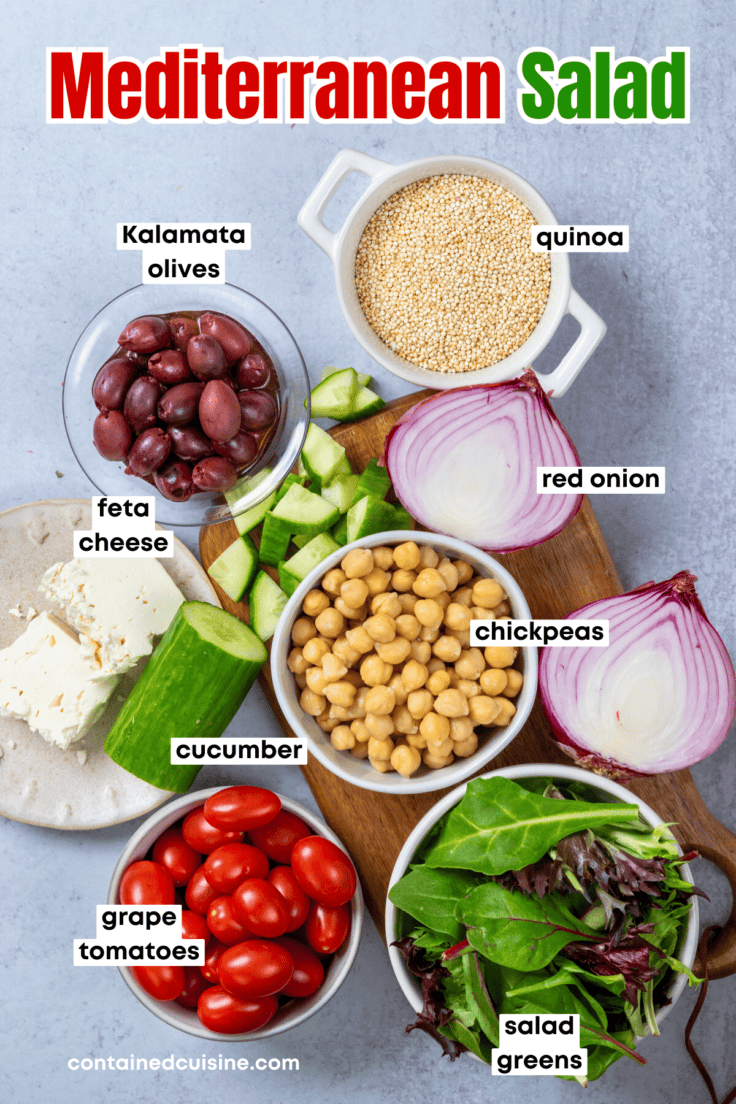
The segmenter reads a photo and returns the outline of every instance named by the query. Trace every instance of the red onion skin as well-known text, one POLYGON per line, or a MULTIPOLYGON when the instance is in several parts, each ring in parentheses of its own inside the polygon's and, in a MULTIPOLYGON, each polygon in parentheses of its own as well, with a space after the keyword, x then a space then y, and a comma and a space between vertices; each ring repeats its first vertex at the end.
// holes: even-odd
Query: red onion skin
MULTIPOLYGON (((539 668, 539 691, 545 713, 552 730, 552 738, 558 747, 579 766, 592 772, 619 782, 626 782, 636 777, 652 777, 672 771, 643 771, 599 755, 588 749, 581 748, 560 725, 556 717, 555 705, 547 683, 547 655, 551 649, 541 649, 539 668)), ((696 576, 689 572, 683 571, 662 583, 649 582, 616 597, 624 598, 645 592, 668 594, 694 609, 707 624, 711 625, 695 589, 696 576)), ((724 645, 722 653, 730 666, 732 680, 731 687, 731 720, 725 727, 721 739, 702 754, 685 766, 673 767, 673 771, 685 769, 712 754, 726 737, 736 715, 736 674, 724 645)), ((568 620, 576 614, 583 614, 600 604, 600 599, 583 607, 569 615, 568 620)), ((714 629, 712 630, 722 645, 720 638, 714 629)))
MULTIPOLYGON (((419 524, 434 532, 428 519, 420 517, 401 497, 401 479, 395 479, 390 460, 392 440, 398 431, 432 403, 441 402, 449 396, 467 392, 493 392, 502 387, 511 391, 529 391, 540 404, 545 412, 555 424, 567 442, 575 462, 567 466, 580 466, 580 458, 572 440, 552 409, 549 399, 533 371, 527 368, 519 378, 492 384, 474 385, 441 391, 421 401, 404 414, 388 431, 379 463, 388 469, 397 498, 419 524)), ((469 537, 464 538, 488 552, 513 552, 542 543, 560 533, 578 512, 583 502, 583 495, 578 495, 572 509, 555 529, 536 539, 500 546, 495 544, 489 547, 469 537)))

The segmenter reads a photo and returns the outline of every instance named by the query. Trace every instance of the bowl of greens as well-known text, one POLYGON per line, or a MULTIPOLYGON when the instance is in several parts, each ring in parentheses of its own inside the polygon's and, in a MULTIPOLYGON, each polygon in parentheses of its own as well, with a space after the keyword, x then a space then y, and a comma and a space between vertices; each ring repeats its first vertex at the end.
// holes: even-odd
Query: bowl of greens
POLYGON ((489 1065, 499 1042, 499 1015, 580 1015, 580 1045, 588 1051, 588 1076, 575 1078, 585 1083, 599 1077, 621 1056, 645 1065, 636 1048, 636 1038, 659 1034, 661 1022, 688 983, 698 984, 692 972, 698 937, 698 909, 689 866, 670 829, 650 807, 619 784, 572 766, 533 764, 493 771, 452 790, 425 815, 405 842, 391 876, 386 911, 386 928, 391 964, 404 993, 418 1015, 414 1026, 434 1036, 452 1060, 466 1050, 489 1065))

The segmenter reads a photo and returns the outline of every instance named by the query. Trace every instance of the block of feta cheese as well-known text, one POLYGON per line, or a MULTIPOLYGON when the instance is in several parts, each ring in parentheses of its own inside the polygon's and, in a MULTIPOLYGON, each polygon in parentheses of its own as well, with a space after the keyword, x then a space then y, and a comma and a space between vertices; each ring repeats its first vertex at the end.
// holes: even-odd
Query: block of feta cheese
POLYGON ((82 738, 102 714, 118 680, 116 676, 103 679, 89 677, 96 673, 82 649, 75 633, 50 613, 42 613, 31 621, 23 634, 9 647, 0 652, 0 715, 23 720, 46 740, 65 750, 74 742, 82 738))
POLYGON ((122 674, 152 652, 155 641, 166 631, 183 599, 181 592, 157 559, 93 558, 55 564, 44 574, 39 590, 64 608, 64 618, 80 633, 80 645, 94 666, 96 679, 122 674))

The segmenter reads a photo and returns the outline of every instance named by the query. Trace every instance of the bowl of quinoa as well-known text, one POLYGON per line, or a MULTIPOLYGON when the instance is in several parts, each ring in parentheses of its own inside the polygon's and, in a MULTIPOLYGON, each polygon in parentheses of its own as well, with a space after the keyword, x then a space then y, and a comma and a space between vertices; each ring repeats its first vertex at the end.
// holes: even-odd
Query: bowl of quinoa
POLYGON ((542 380, 546 390, 560 396, 567 389, 605 333, 605 324, 571 287, 568 254, 531 251, 531 231, 537 225, 557 225, 557 220, 543 197, 515 172, 485 159, 455 155, 428 158, 395 166, 350 149, 339 153, 301 210, 298 223, 333 259, 339 302, 351 331, 371 357, 398 376, 418 386, 444 389, 464 384, 490 383, 512 378, 532 363, 549 341, 566 313, 571 313, 581 323, 581 334, 557 368, 542 380), (321 215, 344 179, 355 170, 371 176, 371 183, 337 234, 327 231, 321 215))

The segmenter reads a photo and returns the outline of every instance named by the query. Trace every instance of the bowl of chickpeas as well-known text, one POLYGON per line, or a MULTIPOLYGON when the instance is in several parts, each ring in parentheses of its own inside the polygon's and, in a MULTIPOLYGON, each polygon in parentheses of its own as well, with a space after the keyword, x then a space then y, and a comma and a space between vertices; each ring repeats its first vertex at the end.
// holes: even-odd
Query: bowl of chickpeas
POLYGON ((458 539, 432 534, 393 530, 361 539, 333 553, 305 578, 288 602, 276 628, 271 651, 271 673, 278 702, 293 731, 307 740, 310 751, 334 774, 362 788, 398 794, 428 792, 454 786, 486 766, 521 730, 531 711, 537 689, 537 655, 535 647, 471 647, 469 635, 470 620, 529 619, 531 615, 523 593, 509 572, 489 555, 458 539))

